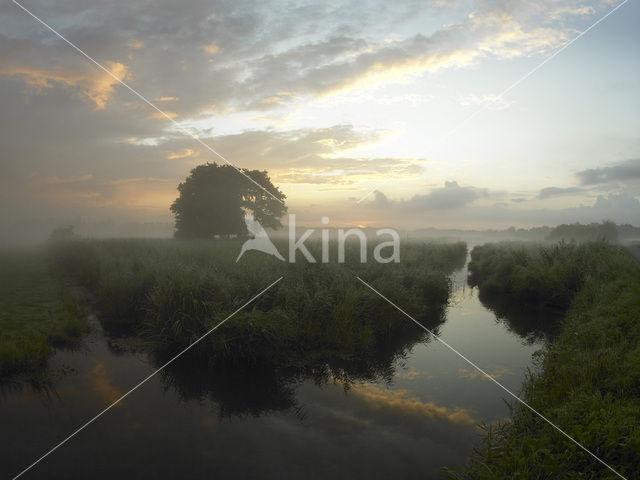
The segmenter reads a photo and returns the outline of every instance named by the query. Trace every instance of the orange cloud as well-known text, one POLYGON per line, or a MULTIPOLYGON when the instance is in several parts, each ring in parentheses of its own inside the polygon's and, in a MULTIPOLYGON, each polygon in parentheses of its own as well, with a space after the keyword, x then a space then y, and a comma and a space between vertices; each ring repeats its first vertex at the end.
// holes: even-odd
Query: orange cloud
POLYGON ((130 48, 135 50, 140 49, 144 47, 144 43, 141 41, 131 41, 126 45, 130 48))
POLYGON ((166 119, 167 117, 170 119, 174 119, 178 117, 178 114, 174 112, 163 110, 164 114, 155 110, 151 113, 152 118, 159 119, 166 119))
POLYGON ((192 149, 188 148, 178 152, 169 152, 166 156, 166 158, 170 160, 187 158, 194 157, 198 156, 200 152, 197 151, 192 149))
POLYGON ((462 425, 472 425, 478 423, 470 414, 468 410, 458 407, 451 408, 437 405, 433 402, 425 402, 411 396, 407 390, 386 390, 372 384, 353 385, 349 392, 362 400, 369 408, 379 411, 387 411, 405 416, 443 420, 462 425))
POLYGON ((220 48, 216 45, 212 45, 206 45, 202 47, 204 51, 208 54, 213 55, 219 52, 220 48))
POLYGON ((96 110, 103 109, 113 94, 113 87, 126 77, 128 70, 126 66, 118 62, 106 62, 105 66, 116 78, 94 68, 81 73, 73 72, 66 68, 40 69, 27 66, 16 66, 10 65, 0 66, 0 74, 13 76, 21 78, 24 82, 38 91, 53 87, 53 84, 59 84, 76 89, 90 99, 94 104, 96 110))
MULTIPOLYGON (((103 362, 97 362, 95 366, 87 375, 92 391, 99 395, 100 397, 104 398, 107 402, 112 403, 121 397, 125 393, 121 390, 113 385, 111 377, 107 373, 105 366, 103 362)), ((120 402, 116 407, 121 406, 120 402)))
POLYGON ((40 177, 36 174, 32 174, 27 184, 27 188, 31 191, 31 196, 44 203, 62 205, 69 207, 77 206, 150 208, 156 210, 166 210, 176 196, 175 189, 177 184, 177 180, 150 177, 137 177, 113 179, 98 179, 90 174, 80 176, 63 178, 56 176, 40 177))

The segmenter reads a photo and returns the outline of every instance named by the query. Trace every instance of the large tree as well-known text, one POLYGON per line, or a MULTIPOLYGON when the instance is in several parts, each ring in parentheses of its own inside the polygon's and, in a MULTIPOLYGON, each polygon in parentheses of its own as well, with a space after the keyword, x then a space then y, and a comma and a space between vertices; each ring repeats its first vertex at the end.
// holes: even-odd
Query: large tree
POLYGON ((256 220, 265 228, 281 228, 280 219, 287 209, 284 204, 285 194, 272 184, 266 171, 240 169, 244 175, 231 166, 208 163, 194 168, 186 179, 178 185, 179 196, 173 203, 170 208, 175 217, 176 238, 211 238, 215 235, 226 236, 232 234, 243 235, 247 234, 244 217, 245 212, 251 212, 256 220))

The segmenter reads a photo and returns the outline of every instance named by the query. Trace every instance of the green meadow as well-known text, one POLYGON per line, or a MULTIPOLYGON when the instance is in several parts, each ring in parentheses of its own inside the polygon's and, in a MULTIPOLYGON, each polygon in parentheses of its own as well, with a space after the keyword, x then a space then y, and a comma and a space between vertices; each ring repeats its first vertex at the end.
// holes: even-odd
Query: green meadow
POLYGON ((78 340, 84 329, 84 323, 80 317, 77 304, 66 286, 62 283, 58 274, 54 272, 43 251, 30 249, 15 249, 0 252, 0 302, 3 307, 0 313, 0 376, 37 370, 44 366, 54 347, 67 345, 78 340))

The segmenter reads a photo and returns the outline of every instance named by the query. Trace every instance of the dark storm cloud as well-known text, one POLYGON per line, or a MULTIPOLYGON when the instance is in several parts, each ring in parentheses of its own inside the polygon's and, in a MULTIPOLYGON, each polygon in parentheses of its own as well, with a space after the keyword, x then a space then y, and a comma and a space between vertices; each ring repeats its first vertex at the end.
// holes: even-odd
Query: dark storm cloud
POLYGON ((640 159, 629 159, 629 160, 610 166, 583 170, 576 173, 582 185, 592 185, 603 184, 613 182, 621 182, 636 181, 640 180, 640 159))

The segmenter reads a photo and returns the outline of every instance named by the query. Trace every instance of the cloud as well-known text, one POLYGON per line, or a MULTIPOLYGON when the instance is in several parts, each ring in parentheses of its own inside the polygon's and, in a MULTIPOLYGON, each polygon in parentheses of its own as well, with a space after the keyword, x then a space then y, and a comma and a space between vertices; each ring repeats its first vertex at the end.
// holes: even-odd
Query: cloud
MULTIPOLYGON (((388 199, 384 193, 380 191, 374 191, 374 199, 364 205, 370 208, 383 209, 391 206, 395 203, 388 199)), ((353 197, 353 201, 359 200, 355 197, 353 197)))
POLYGON ((182 150, 177 152, 168 152, 165 157, 170 160, 189 158, 198 156, 200 152, 189 148, 186 148, 182 150))
MULTIPOLYGON (((595 14, 594 7, 566 2, 541 1, 523 5, 500 2, 472 2, 468 16, 453 15, 453 22, 415 34, 380 35, 380 32, 399 31, 397 26, 411 19, 430 17, 452 7, 446 1, 422 6, 408 0, 389 6, 378 2, 359 8, 319 3, 292 8, 272 2, 215 2, 196 1, 184 8, 164 3, 152 4, 129 2, 126 6, 103 4, 95 8, 73 0, 63 9, 56 9, 45 3, 31 6, 65 35, 101 62, 109 62, 118 75, 127 75, 132 85, 150 98, 179 97, 174 110, 180 117, 196 115, 206 111, 263 110, 298 101, 306 96, 325 96, 365 86, 403 82, 427 72, 470 67, 486 57, 509 58, 544 54, 564 44, 573 31, 563 23, 570 18, 595 14)), ((2 73, 12 76, 17 69, 37 74, 21 76, 25 82, 69 81, 72 86, 82 84, 78 79, 66 79, 64 65, 73 63, 74 52, 65 45, 49 42, 48 37, 32 34, 37 25, 14 7, 4 6, 6 33, 3 42, 13 54, 1 62, 12 67, 2 73), (41 69, 42 59, 60 66, 57 70, 41 69)), ((106 100, 104 93, 90 98, 102 109, 106 100)), ((101 89, 109 93, 109 85, 102 85, 101 89)))
POLYGON ((127 43, 127 45, 128 47, 134 50, 138 50, 139 49, 144 48, 144 44, 142 41, 136 40, 132 40, 127 43))
POLYGON ((340 157, 336 158, 325 159, 322 166, 309 168, 303 167, 281 171, 277 169, 273 170, 273 178, 282 184, 299 184, 350 185, 367 180, 381 180, 389 177, 390 172, 398 171, 396 178, 411 177, 423 171, 421 167, 415 164, 415 159, 391 158, 360 158, 340 157))
POLYGON ((566 17, 577 16, 589 16, 595 14, 596 10, 591 6, 587 6, 583 5, 574 7, 572 6, 563 6, 561 5, 556 8, 551 8, 547 16, 549 21, 556 21, 566 17))
POLYGON ((96 178, 92 174, 63 178, 56 176, 43 176, 33 173, 25 187, 32 201, 51 207, 81 207, 85 209, 93 207, 132 208, 150 208, 168 209, 168 205, 176 196, 176 183, 167 179, 148 177, 96 178))
POLYGON ((476 31, 485 33, 478 41, 477 50, 501 58, 512 58, 544 53, 557 48, 569 40, 568 31, 561 28, 542 27, 532 21, 536 17, 529 12, 508 11, 500 7, 490 11, 470 14, 471 23, 476 31))
POLYGON ((202 47, 205 52, 210 55, 213 55, 219 52, 220 50, 219 46, 215 45, 211 44, 213 45, 206 45, 202 47))
POLYGON ((347 123, 323 128, 308 128, 276 131, 262 130, 251 130, 236 134, 210 137, 206 140, 217 150, 221 151, 241 165, 245 166, 273 165, 277 167, 296 166, 325 166, 329 157, 339 157, 358 147, 377 143, 383 140, 389 133, 383 130, 357 129, 347 123))
POLYGON ((626 194, 612 194, 606 197, 602 195, 598 196, 595 203, 592 208, 594 212, 600 213, 607 216, 602 218, 613 218, 617 217, 621 214, 629 213, 631 212, 635 213, 635 219, 634 223, 640 224, 640 202, 636 197, 626 194))
POLYGON ((372 43, 359 38, 344 36, 333 37, 314 43, 299 46, 294 49, 275 55, 266 55, 254 63, 252 75, 244 82, 245 91, 254 92, 257 101, 248 105, 249 108, 272 107, 272 102, 265 103, 263 99, 272 97, 275 92, 283 90, 296 93, 297 98, 304 95, 323 96, 381 84, 403 82, 412 76, 418 75, 425 71, 436 71, 442 68, 468 66, 479 53, 464 49, 445 49, 440 51, 435 42, 420 34, 408 39, 389 43, 372 43), (269 91, 264 93, 266 87, 269 91))
MULTIPOLYGON (((238 111, 238 117, 255 119, 255 109, 281 115, 283 106, 293 110, 310 98, 347 103, 355 98, 353 89, 405 82, 447 70, 473 67, 486 60, 546 55, 575 34, 571 23, 602 11, 606 6, 593 2, 562 1, 513 2, 472 0, 464 5, 443 1, 429 3, 372 1, 361 7, 321 2, 291 5, 276 2, 195 0, 187 6, 162 1, 89 4, 75 0, 63 4, 33 0, 28 7, 132 86, 184 124, 215 117, 226 133, 242 131, 225 114, 238 111)), ((166 206, 178 183, 195 163, 216 160, 190 139, 179 136, 169 123, 10 2, 0 5, 0 100, 7 120, 0 131, 4 159, 0 165, 0 187, 6 200, 0 215, 14 218, 29 210, 34 215, 125 215, 127 206, 153 206, 157 215, 169 216, 166 206), (150 179, 127 183, 116 183, 120 179, 150 179)), ((210 126, 198 134, 237 166, 267 169, 275 182, 300 191, 356 188, 363 180, 376 180, 407 166, 402 175, 413 176, 421 172, 420 159, 386 151, 378 157, 361 155, 367 146, 380 143, 395 132, 341 125, 318 128, 322 115, 308 121, 314 128, 251 130, 224 136, 210 126)), ((406 200, 390 200, 380 194, 373 200, 385 204, 391 213, 441 210, 453 218, 488 194, 485 189, 452 183, 444 187, 426 190, 406 200)), ((387 98, 375 90, 357 91, 360 104, 375 103, 424 105, 434 92, 406 90, 387 98)), ((583 185, 637 178, 627 172, 615 173, 616 166, 581 172, 583 185)), ((473 104, 500 106, 491 90, 462 98, 473 104)))
POLYGON ((625 182, 629 181, 640 180, 640 158, 628 160, 611 166, 584 170, 577 172, 577 176, 582 185, 595 185, 613 182, 625 182))
MULTIPOLYGON (((169 206, 176 196, 176 187, 196 164, 219 160, 193 140, 177 134, 154 135, 154 126, 144 123, 145 130, 138 130, 139 123, 128 116, 121 117, 108 107, 97 116, 84 108, 81 102, 70 104, 60 97, 52 96, 42 100, 58 108, 40 108, 40 103, 28 104, 24 113, 0 131, 0 140, 6 145, 5 156, 19 161, 0 163, 0 188, 7 199, 0 211, 0 220, 9 225, 27 222, 44 221, 50 217, 68 219, 79 216, 95 219, 115 218, 128 221, 139 219, 171 222, 169 206), (61 113, 79 121, 73 131, 55 118, 61 113), (101 142, 95 143, 95 131, 100 132, 101 142), (43 158, 55 158, 56 162, 41 162, 43 158)), ((347 156, 351 150, 385 139, 389 132, 366 129, 357 129, 350 125, 338 125, 326 128, 277 131, 249 131, 238 134, 202 138, 240 167, 267 169, 273 181, 285 190, 296 185, 313 185, 315 190, 352 188, 360 181, 373 179, 380 182, 390 171, 402 171, 402 175, 410 176, 422 171, 412 158, 368 158, 347 156)), ((0 87, 0 100, 11 109, 21 100, 0 87)))
POLYGON ((473 425, 477 423, 468 410, 458 407, 452 407, 440 406, 432 402, 422 401, 413 396, 406 390, 389 390, 383 389, 373 384, 363 384, 351 388, 349 393, 359 399, 369 408, 381 414, 385 414, 390 416, 414 418, 419 421, 438 419, 461 425, 473 425))
POLYGON ((600 222, 606 219, 622 224, 627 223, 640 226, 640 200, 634 196, 626 193, 613 193, 606 195, 599 195, 590 202, 576 202, 575 206, 554 209, 546 208, 525 208, 490 206, 471 206, 464 209, 447 212, 446 217, 434 218, 433 222, 440 222, 447 221, 462 224, 480 226, 484 225, 492 228, 505 227, 512 225, 554 225, 578 222, 585 223, 600 222))
MULTIPOLYGON (((263 79, 259 88, 264 89, 265 85, 297 93, 321 96, 381 84, 404 82, 426 72, 434 72, 444 69, 469 67, 488 55, 503 58, 510 58, 545 53, 566 43, 569 37, 566 31, 560 28, 537 27, 526 14, 520 21, 513 14, 498 9, 485 12, 473 13, 464 21, 448 25, 430 35, 419 34, 406 38, 376 42, 347 35, 334 36, 312 43, 304 44, 277 54, 267 54, 254 63, 252 73, 243 84, 259 96, 256 84, 258 78, 263 79)), ((467 102, 490 104, 495 108, 506 108, 510 103, 487 94, 484 98, 470 98, 467 102)), ((264 98, 272 98, 271 93, 250 107, 271 106, 273 102, 264 103, 264 98)))
POLYGON ((366 203, 367 208, 379 208, 377 209, 389 208, 411 212, 419 211, 448 210, 458 209, 467 206, 475 201, 488 195, 487 189, 470 186, 461 186, 455 181, 446 181, 444 187, 432 189, 428 194, 419 194, 415 195, 408 200, 404 200, 396 201, 388 199, 385 194, 379 191, 375 192, 374 199, 366 203))
POLYGON ((582 193, 584 190, 578 187, 569 187, 565 188, 555 187, 546 187, 548 188, 541 189, 537 196, 538 199, 547 199, 553 197, 582 193))
MULTIPOLYGON (((579 222, 583 223, 602 222, 605 218, 621 224, 640 225, 640 200, 637 194, 625 193, 615 193, 601 194, 594 197, 592 192, 585 192, 573 203, 563 202, 565 206, 560 208, 542 208, 543 203, 532 194, 530 199, 522 197, 525 193, 519 191, 516 198, 508 193, 489 192, 486 188, 466 187, 467 192, 458 195, 458 189, 465 189, 461 186, 453 187, 451 186, 437 189, 436 199, 425 199, 429 194, 417 196, 419 201, 391 199, 381 191, 375 192, 373 199, 364 203, 366 211, 351 221, 382 226, 413 229, 429 227, 475 229, 540 226, 579 222), (502 195, 511 202, 475 202, 481 199, 494 199, 502 195), (450 192, 443 192, 448 188, 453 192, 450 197, 450 192), (422 212, 428 212, 428 215, 418 215, 422 212)), ((331 218, 337 220, 339 215, 335 212, 331 218)), ((317 215, 324 214, 320 210, 317 215)), ((359 197, 354 197, 353 202, 359 197)))
POLYGON ((103 59, 102 63, 107 70, 113 74, 115 78, 80 57, 58 55, 59 47, 46 44, 37 44, 31 40, 10 38, 0 33, 0 76, 7 76, 16 78, 22 81, 27 88, 22 92, 31 95, 41 95, 52 89, 54 85, 62 85, 71 96, 80 96, 93 104, 96 110, 103 110, 114 94, 114 87, 120 83, 117 79, 124 80, 129 74, 129 67, 119 61, 103 59))
POLYGON ((389 172, 398 171, 400 176, 410 177, 423 170, 417 163, 422 159, 408 158, 380 158, 354 157, 347 155, 354 149, 384 141, 392 133, 384 130, 357 129, 350 125, 336 125, 325 128, 315 128, 275 131, 253 130, 231 135, 217 136, 205 140, 216 150, 222 152, 235 163, 243 167, 252 168, 264 168, 267 164, 272 180, 280 184, 351 185, 364 180, 387 178, 389 172))
MULTIPOLYGON (((100 361, 97 361, 93 369, 86 374, 91 390, 105 402, 113 403, 118 399, 125 393, 113 384, 113 380, 107 371, 104 363, 100 361)), ((123 403, 119 403, 114 406, 119 407, 123 403)))
MULTIPOLYGON (((60 68, 47 70, 32 68, 16 65, 6 66, 0 66, 0 75, 8 75, 22 79, 31 89, 31 91, 41 93, 44 89, 49 89, 56 83, 72 88, 72 92, 84 94, 94 105, 97 110, 103 109, 113 94, 114 87, 120 82, 103 72, 80 72, 76 73, 60 68)), ((105 67, 118 78, 122 80, 126 77, 127 69, 123 64, 115 62, 107 62, 105 67)))
POLYGON ((416 195, 407 202, 407 206, 412 209, 421 210, 426 210, 443 209, 441 210, 456 209, 465 206, 483 197, 487 196, 488 190, 469 186, 462 187, 455 181, 446 181, 444 188, 435 189, 425 195, 416 195))

